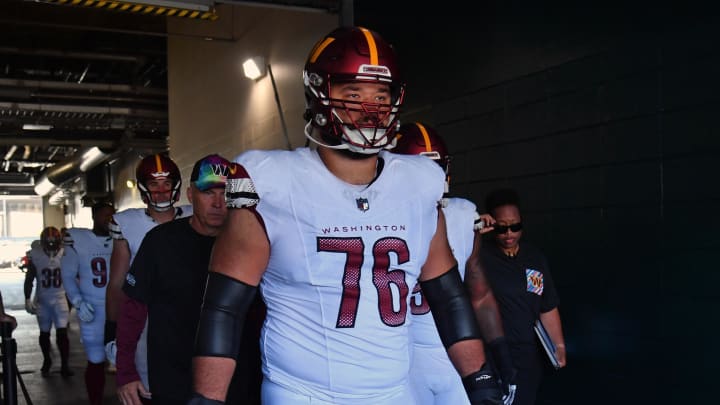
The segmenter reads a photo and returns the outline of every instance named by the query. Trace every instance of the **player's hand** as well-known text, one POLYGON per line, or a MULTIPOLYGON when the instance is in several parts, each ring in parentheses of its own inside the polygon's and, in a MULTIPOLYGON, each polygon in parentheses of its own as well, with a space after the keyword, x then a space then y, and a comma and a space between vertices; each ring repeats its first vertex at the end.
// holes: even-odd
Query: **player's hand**
POLYGON ((108 361, 112 366, 116 366, 117 350, 116 340, 111 340, 105 345, 105 349, 106 357, 108 361))
POLYGON ((117 391, 120 400, 123 405, 142 405, 141 396, 147 399, 151 399, 151 393, 144 386, 141 381, 137 380, 126 384, 118 388, 117 391))
POLYGON ((481 234, 485 234, 494 230, 494 226, 496 222, 492 216, 488 214, 479 214, 475 212, 474 230, 479 232, 481 234))
POLYGON ((25 302, 25 308, 28 313, 33 315, 37 314, 37 304, 31 299, 26 299, 25 302))
POLYGON ((559 368, 562 368, 566 366, 566 349, 564 344, 557 344, 555 353, 558 360, 559 366, 559 368))
POLYGON ((471 405, 503 405, 503 395, 498 380, 486 362, 480 370, 465 377, 462 380, 471 405))
POLYGON ((85 301, 81 298, 77 298, 72 302, 77 311, 78 317, 81 321, 86 322, 92 322, 94 318, 94 307, 89 303, 85 301))

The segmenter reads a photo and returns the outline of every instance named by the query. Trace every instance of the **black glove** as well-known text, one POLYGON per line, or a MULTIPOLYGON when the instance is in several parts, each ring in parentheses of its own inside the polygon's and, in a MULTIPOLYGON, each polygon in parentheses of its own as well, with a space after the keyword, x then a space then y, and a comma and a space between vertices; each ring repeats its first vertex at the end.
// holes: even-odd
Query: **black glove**
POLYGON ((106 345, 110 342, 116 339, 116 323, 117 322, 113 321, 106 320, 104 326, 104 344, 106 345))
POLYGON ((210 399, 198 393, 193 393, 192 397, 191 398, 187 403, 186 405, 222 405, 225 403, 224 402, 216 400, 210 399))
POLYGON ((517 388, 517 371, 512 362, 509 345, 505 337, 499 337, 488 344, 488 347, 500 378, 500 384, 503 394, 503 401, 504 405, 511 405, 514 399, 517 388))
POLYGON ((467 376, 462 379, 463 384, 471 404, 472 405, 503 405, 502 393, 497 379, 486 362, 481 369, 467 376))

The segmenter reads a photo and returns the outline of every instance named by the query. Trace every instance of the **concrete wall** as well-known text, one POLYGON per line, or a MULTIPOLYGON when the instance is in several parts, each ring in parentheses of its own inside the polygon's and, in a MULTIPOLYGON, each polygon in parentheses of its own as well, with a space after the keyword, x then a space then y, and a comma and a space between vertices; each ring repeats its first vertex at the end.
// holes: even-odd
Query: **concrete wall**
MULTIPOLYGON (((170 129, 169 156, 179 165, 183 180, 181 203, 186 203, 186 188, 194 162, 207 154, 218 153, 230 159, 246 149, 285 148, 287 143, 284 136, 272 85, 269 75, 254 82, 244 77, 241 64, 250 56, 263 56, 272 68, 292 147, 304 146, 305 142, 303 132, 304 92, 302 82, 302 69, 309 50, 319 38, 337 26, 339 16, 322 12, 287 10, 276 8, 220 5, 217 9, 220 18, 213 22, 176 19, 168 19, 168 78, 170 129)), ((144 151, 132 151, 112 165, 112 177, 114 181, 114 198, 117 210, 143 206, 137 189, 125 188, 126 180, 135 178, 134 169, 144 151)))
POLYGON ((254 82, 244 77, 241 65, 247 58, 258 55, 263 56, 272 68, 292 147, 304 146, 305 142, 303 132, 304 92, 302 82, 302 67, 309 51, 316 41, 337 25, 338 16, 316 12, 291 11, 272 8, 235 6, 219 8, 221 17, 217 22, 207 23, 172 20, 168 28, 171 33, 183 32, 185 36, 171 35, 168 41, 169 79, 170 153, 180 167, 184 179, 188 178, 194 162, 202 156, 217 152, 230 160, 245 149, 285 148, 286 144, 270 78, 267 76, 254 82), (206 37, 216 38, 209 42, 206 37))

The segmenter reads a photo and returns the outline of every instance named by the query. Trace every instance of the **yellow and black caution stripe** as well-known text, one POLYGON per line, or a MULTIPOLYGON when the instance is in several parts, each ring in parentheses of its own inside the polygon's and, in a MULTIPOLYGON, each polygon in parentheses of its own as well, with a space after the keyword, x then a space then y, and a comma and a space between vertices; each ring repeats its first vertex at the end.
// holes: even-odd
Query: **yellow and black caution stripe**
POLYGON ((176 17, 214 21, 219 17, 212 6, 186 4, 188 8, 184 8, 184 3, 179 1, 147 0, 128 1, 114 0, 41 0, 39 2, 62 5, 69 5, 87 7, 117 11, 129 12, 148 15, 176 17))

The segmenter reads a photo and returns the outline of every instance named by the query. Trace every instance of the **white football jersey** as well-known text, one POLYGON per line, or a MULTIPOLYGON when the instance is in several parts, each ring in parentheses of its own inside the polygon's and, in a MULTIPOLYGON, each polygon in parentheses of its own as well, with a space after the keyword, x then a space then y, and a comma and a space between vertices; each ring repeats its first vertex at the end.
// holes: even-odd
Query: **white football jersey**
POLYGON ((269 263, 261 283, 262 294, 267 305, 267 315, 261 339, 264 374, 269 380, 315 398, 343 403, 370 403, 407 384, 411 350, 408 332, 411 289, 415 285, 437 225, 437 204, 444 190, 444 174, 438 165, 424 157, 381 153, 384 163, 381 173, 369 186, 350 185, 338 179, 325 167, 316 151, 302 148, 293 151, 248 151, 236 159, 248 173, 253 182, 244 192, 254 187, 260 199, 256 209, 262 218, 271 246, 269 263))
MULTIPOLYGON (((468 200, 461 198, 447 198, 447 205, 443 207, 446 223, 447 236, 454 256, 458 263, 458 269, 462 279, 464 279, 466 262, 472 251, 474 239, 474 222, 476 211, 476 205, 468 200)), ((440 338, 429 307, 421 292, 418 284, 413 291, 412 309, 413 319, 412 335, 414 344, 428 346, 435 346, 444 347, 440 338)))
MULTIPOLYGON (((130 259, 130 266, 134 258, 146 233, 158 224, 151 216, 147 214, 146 208, 131 208, 118 212, 113 215, 113 221, 110 225, 110 234, 113 239, 123 239, 127 240, 131 254, 130 259)), ((183 205, 175 208, 176 212, 175 218, 180 218, 192 215, 192 205, 183 205)))
POLYGON ((109 279, 110 271, 110 258, 112 251, 112 239, 108 236, 97 236, 90 229, 80 228, 69 228, 66 233, 64 240, 64 254, 62 258, 62 273, 64 285, 71 302, 79 297, 94 304, 105 303, 106 287, 109 279))
POLYGON ((36 278, 36 298, 39 303, 54 301, 57 297, 65 297, 65 290, 63 286, 61 272, 61 259, 63 252, 62 247, 55 255, 49 256, 41 247, 31 248, 29 253, 30 259, 37 271, 36 278))

